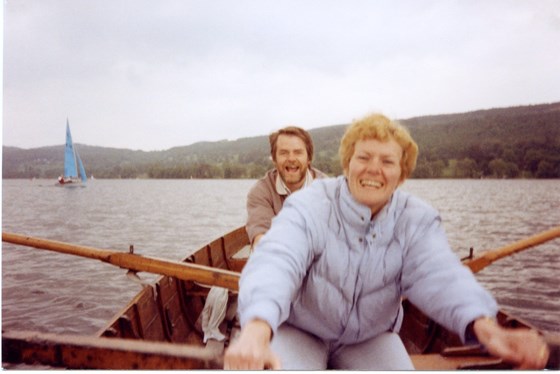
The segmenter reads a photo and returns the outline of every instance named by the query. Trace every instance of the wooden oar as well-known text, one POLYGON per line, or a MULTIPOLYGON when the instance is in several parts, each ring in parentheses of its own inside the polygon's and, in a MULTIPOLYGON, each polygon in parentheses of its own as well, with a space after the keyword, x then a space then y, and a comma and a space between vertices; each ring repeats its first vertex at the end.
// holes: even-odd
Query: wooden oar
POLYGON ((218 369, 223 368, 222 352, 217 352, 207 348, 189 344, 87 336, 64 335, 27 331, 2 331, 2 361, 6 363, 18 364, 23 363, 34 365, 40 364, 69 369, 155 370, 188 369, 218 369))
POLYGON ((485 252, 481 255, 469 260, 464 263, 467 266, 475 273, 481 270, 497 260, 543 243, 556 238, 560 237, 560 226, 551 229, 513 243, 503 247, 485 252))
MULTIPOLYGON (((40 364, 69 369, 96 369, 129 370, 218 369, 223 368, 223 350, 215 350, 210 346, 202 347, 189 344, 86 336, 62 335, 29 331, 2 331, 2 362, 15 364, 24 363, 32 365, 40 364)), ((413 354, 411 358, 417 370, 445 370, 468 369, 486 370, 501 368, 511 368, 510 364, 504 366, 501 360, 486 354, 481 355, 478 349, 470 353, 467 349, 461 348, 465 353, 413 354)), ((550 346, 551 353, 546 369, 558 369, 558 336, 549 339, 545 334, 545 339, 550 346)))
POLYGON ((26 236, 7 232, 2 232, 2 241, 20 245, 42 249, 89 258, 96 259, 126 269, 164 275, 174 277, 183 280, 195 281, 203 284, 223 287, 232 290, 238 290, 239 273, 231 271, 195 264, 161 259, 124 252, 77 245, 51 240, 26 236))

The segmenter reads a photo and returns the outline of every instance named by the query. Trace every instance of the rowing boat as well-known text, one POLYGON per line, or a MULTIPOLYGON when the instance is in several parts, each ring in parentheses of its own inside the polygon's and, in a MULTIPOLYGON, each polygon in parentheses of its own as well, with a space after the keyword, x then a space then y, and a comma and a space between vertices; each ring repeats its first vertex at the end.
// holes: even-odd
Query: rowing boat
MULTIPOLYGON (((223 275, 229 276, 237 274, 243 269, 249 255, 249 241, 244 227, 239 227, 199 249, 180 262, 189 269, 210 269, 211 278, 201 278, 191 275, 178 278, 176 273, 160 276, 154 284, 146 286, 93 337, 46 334, 31 332, 3 332, 3 360, 9 362, 41 363, 58 367, 108 369, 217 369, 222 367, 224 350, 241 330, 236 315, 237 289, 221 279, 223 275), (207 339, 208 332, 213 328, 223 339, 207 339)), ((463 346, 458 336, 433 321, 407 300, 403 300, 404 318, 400 335, 416 368, 421 370, 498 369, 509 368, 500 360, 486 354, 477 346, 463 346)), ((517 246, 513 249, 506 247, 502 248, 499 256, 482 256, 463 259, 466 266, 477 272, 504 254, 504 248, 509 250, 507 254, 520 250, 517 246)), ((535 328, 528 323, 501 310, 497 319, 501 325, 513 328, 535 328)), ((27 243, 3 233, 4 241, 47 249, 44 243, 27 243)), ((558 351, 553 350, 548 367, 558 368, 558 351)), ((109 255, 95 253, 92 257, 108 262, 109 255)), ((558 227, 546 240, 560 236, 558 227)), ((131 268, 120 259, 117 266, 131 268)), ((524 243, 526 248, 536 243, 524 243)))

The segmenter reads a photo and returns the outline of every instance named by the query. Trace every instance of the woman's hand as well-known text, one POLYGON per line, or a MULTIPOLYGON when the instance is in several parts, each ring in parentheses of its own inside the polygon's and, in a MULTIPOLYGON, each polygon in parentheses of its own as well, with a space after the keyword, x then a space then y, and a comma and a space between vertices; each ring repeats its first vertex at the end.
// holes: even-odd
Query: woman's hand
POLYGON ((252 370, 275 369, 281 369, 279 358, 274 354, 270 348, 270 343, 272 331, 267 322, 258 319, 249 322, 241 331, 240 335, 228 348, 225 352, 224 359, 224 370, 252 370))
POLYGON ((501 327, 491 319, 487 318, 480 318, 474 322, 473 329, 480 343, 484 345, 490 354, 501 358, 506 362, 514 364, 519 369, 542 369, 546 366, 550 352, 547 345, 544 340, 536 331, 527 329, 509 329, 501 327))

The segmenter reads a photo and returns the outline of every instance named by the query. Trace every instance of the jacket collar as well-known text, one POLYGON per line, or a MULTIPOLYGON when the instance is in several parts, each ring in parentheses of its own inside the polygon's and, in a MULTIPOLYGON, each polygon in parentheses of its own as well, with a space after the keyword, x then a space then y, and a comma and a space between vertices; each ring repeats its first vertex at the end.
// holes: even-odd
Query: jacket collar
POLYGON ((340 175, 339 179, 340 187, 340 193, 341 213, 345 221, 349 222, 353 226, 361 227, 362 226, 365 228, 371 224, 383 226, 390 225, 393 220, 391 212, 395 210, 396 202, 399 191, 397 190, 394 192, 389 201, 372 219, 371 215, 371 211, 369 207, 355 200, 349 189, 346 177, 340 175))

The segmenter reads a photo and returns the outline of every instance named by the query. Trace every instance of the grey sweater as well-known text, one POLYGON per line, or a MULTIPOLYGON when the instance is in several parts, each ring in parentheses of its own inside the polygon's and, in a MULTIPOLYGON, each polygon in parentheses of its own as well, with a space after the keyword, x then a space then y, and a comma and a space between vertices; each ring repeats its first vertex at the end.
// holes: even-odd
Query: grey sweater
MULTIPOLYGON (((257 235, 265 233, 270 228, 272 219, 279 213, 287 196, 278 194, 275 187, 276 179, 278 172, 276 169, 270 169, 265 176, 256 182, 249 192, 247 198, 247 210, 248 216, 246 224, 246 228, 251 244, 257 235)), ((314 178, 325 178, 327 175, 311 166, 310 171, 314 178)))

